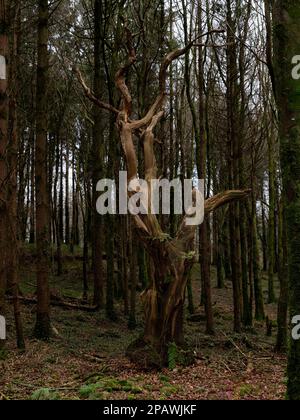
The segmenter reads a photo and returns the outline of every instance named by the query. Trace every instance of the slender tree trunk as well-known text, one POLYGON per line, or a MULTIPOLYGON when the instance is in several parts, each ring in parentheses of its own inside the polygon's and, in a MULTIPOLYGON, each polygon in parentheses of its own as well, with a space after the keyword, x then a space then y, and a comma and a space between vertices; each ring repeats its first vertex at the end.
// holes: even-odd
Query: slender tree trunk
POLYGON ((285 218, 285 213, 283 207, 283 202, 281 201, 279 205, 279 270, 280 294, 278 302, 277 323, 277 338, 276 342, 275 351, 279 352, 286 351, 288 342, 287 338, 287 334, 288 300, 288 261, 287 238, 287 234, 285 218))
MULTIPOLYGON (((61 212, 60 208, 61 202, 61 198, 58 199, 58 183, 60 166, 59 164, 61 159, 60 152, 59 143, 60 145, 59 136, 58 134, 56 137, 56 159, 55 168, 54 191, 54 196, 53 215, 54 217, 53 240, 56 240, 56 252, 57 272, 57 276, 61 276, 63 271, 62 262, 62 239, 60 226, 62 225, 60 221, 61 217, 61 212)), ((59 197, 62 197, 60 192, 59 197)))
POLYGON ((61 247, 63 245, 64 241, 64 202, 63 198, 64 194, 64 184, 63 180, 64 176, 63 159, 63 140, 61 136, 61 130, 59 130, 58 136, 60 149, 59 154, 60 169, 59 186, 59 195, 58 216, 58 233, 60 240, 61 247))
MULTIPOLYGON (((7 82, 8 72, 7 66, 8 60, 9 47, 8 32, 8 8, 5 0, 0 0, 0 47, 1 65, 0 92, 0 252, 1 256, 0 261, 0 316, 4 316, 5 312, 5 295, 7 280, 7 244, 6 242, 8 235, 7 229, 8 223, 7 183, 8 172, 7 161, 8 131, 8 114, 9 110, 8 89, 8 80, 7 82)), ((4 341, 0 339, 0 350, 4 345, 4 341)))
MULTIPOLYGON (((101 308, 104 306, 104 288, 103 265, 103 247, 104 239, 102 221, 102 216, 97 213, 96 204, 99 194, 96 190, 97 182, 103 178, 104 141, 103 130, 103 112, 95 105, 94 110, 93 143, 93 178, 92 182, 93 186, 92 213, 92 247, 93 263, 94 285, 94 304, 101 308)), ((100 97, 102 92, 102 83, 103 79, 102 68, 102 50, 103 10, 103 0, 95 0, 94 7, 94 91, 96 96, 100 97)))
POLYGON ((247 257, 248 253, 248 244, 246 230, 246 212, 245 207, 241 203, 240 210, 240 219, 241 227, 240 225, 241 239, 241 247, 242 269, 242 283, 243 305, 243 324, 247 326, 251 326, 253 321, 252 316, 252 306, 250 303, 249 293, 250 287, 249 288, 248 266, 248 261, 247 257))
POLYGON ((66 169, 65 188, 65 244, 69 246, 70 240, 70 230, 69 209, 69 144, 67 139, 66 144, 66 157, 65 161, 66 165, 66 169))
MULTIPOLYGON (((210 334, 214 334, 214 325, 212 303, 210 269, 210 236, 209 232, 210 228, 208 217, 200 227, 199 239, 200 243, 200 256, 201 276, 205 291, 205 297, 206 327, 206 333, 210 334)), ((197 155, 196 162, 197 164, 198 178, 202 180, 206 180, 207 134, 205 127, 205 117, 206 115, 204 101, 204 66, 203 47, 200 46, 198 50, 198 69, 199 99, 199 136, 196 140, 196 151, 197 155)), ((198 4, 198 34, 202 35, 202 12, 201 1, 198 4)), ((207 194, 205 190, 203 194, 207 194)))
POLYGON ((84 227, 83 246, 83 300, 87 301, 88 299, 88 280, 89 258, 89 244, 88 240, 89 236, 88 215, 88 209, 86 205, 86 213, 83 219, 84 219, 83 223, 84 227))
POLYGON ((268 235, 268 259, 269 263, 268 268, 268 303, 274 303, 275 299, 274 284, 275 260, 275 174, 274 151, 274 139, 272 133, 268 139, 268 146, 269 168, 269 212, 268 235))
POLYGON ((129 309, 128 288, 128 240, 127 242, 128 234, 128 218, 129 217, 125 216, 123 222, 123 227, 122 231, 123 235, 123 271, 124 275, 123 284, 123 288, 124 310, 124 314, 127 316, 129 313, 129 309))
POLYGON ((135 329, 137 324, 136 321, 136 298, 137 276, 137 250, 135 245, 134 242, 133 232, 132 231, 131 238, 131 255, 130 262, 131 260, 130 270, 130 308, 128 325, 129 329, 133 330, 135 329))
POLYGON ((249 212, 250 236, 251 248, 251 258, 252 266, 249 267, 252 272, 253 286, 254 290, 255 308, 255 320, 263 320, 265 316, 264 309, 264 305, 262 285, 260 272, 259 265, 259 251, 257 235, 257 226, 256 203, 255 191, 254 168, 254 162, 252 162, 252 167, 251 184, 252 188, 251 199, 251 209, 249 212))
POLYGON ((75 160, 75 151, 76 149, 74 143, 72 153, 73 154, 72 161, 72 221, 71 236, 70 249, 71 253, 75 253, 74 252, 75 245, 78 245, 78 190, 77 173, 76 168, 77 168, 75 160))
MULTIPOLYGON (((115 285, 115 235, 116 225, 114 220, 114 216, 107 214, 105 217, 107 222, 105 231, 106 237, 105 243, 106 249, 107 270, 106 271, 106 314, 108 318, 112 320, 116 320, 116 315, 114 307, 115 285)), ((109 132, 109 144, 108 161, 107 178, 112 179, 115 175, 115 167, 114 167, 116 159, 116 144, 115 127, 114 120, 110 117, 109 132)))
MULTIPOLYGON (((245 77, 246 64, 245 63, 245 45, 248 39, 249 25, 249 21, 251 13, 251 1, 248 0, 246 5, 247 9, 245 13, 244 20, 242 38, 239 53, 239 66, 240 80, 239 87, 241 99, 239 117, 239 132, 236 149, 238 154, 236 157, 238 160, 238 175, 235 182, 239 182, 234 187, 245 188, 246 183, 245 178, 245 168, 244 149, 246 133, 245 129, 247 101, 246 100, 245 77)), ((239 222, 237 228, 240 234, 240 246, 241 268, 242 292, 243 312, 242 316, 243 324, 247 326, 252 326, 252 306, 250 306, 249 297, 248 266, 247 255, 248 248, 246 222, 247 221, 245 203, 239 204, 238 214, 239 222)), ((241 6, 239 1, 238 4, 238 12, 241 13, 241 6)))
POLYGON ((34 245, 35 241, 35 184, 34 186, 35 180, 34 164, 35 160, 35 140, 34 131, 32 130, 30 138, 31 147, 30 158, 31 163, 30 174, 30 232, 29 243, 34 245))
MULTIPOLYGON (((227 0, 227 20, 228 24, 227 33, 227 105, 228 133, 229 183, 229 189, 238 186, 238 150, 237 127, 238 104, 237 87, 237 63, 235 39, 235 23, 232 16, 231 1, 227 0)), ((229 229, 230 233, 230 252, 232 275, 234 310, 234 329, 236 333, 241 331, 242 308, 241 279, 241 267, 240 263, 241 259, 239 223, 238 217, 239 213, 239 206, 237 202, 230 205, 229 229)))
POLYGON ((37 75, 36 110, 36 136, 35 167, 36 201, 36 235, 37 257, 37 313, 35 331, 34 331, 36 338, 45 339, 49 339, 51 330, 50 323, 50 305, 49 280, 49 263, 50 259, 49 248, 49 193, 47 187, 47 101, 48 69, 49 66, 48 57, 48 17, 49 13, 48 4, 48 0, 38 0, 38 52, 37 75))
POLYGON ((19 274, 19 249, 17 203, 17 175, 18 165, 17 161, 18 153, 18 141, 19 135, 18 131, 17 110, 17 96, 19 84, 18 73, 19 69, 18 54, 18 37, 20 26, 20 5, 17 5, 14 16, 12 16, 13 22, 12 50, 11 54, 10 79, 11 90, 9 104, 9 151, 8 155, 9 173, 8 196, 7 200, 9 211, 9 224, 7 241, 9 248, 9 259, 7 279, 13 298, 14 315, 16 328, 17 345, 19 349, 24 349, 25 345, 19 300, 19 292, 18 288, 19 274))
MULTIPOLYGON (((263 271, 266 272, 268 268, 267 248, 267 240, 266 221, 265 206, 263 202, 261 203, 262 213, 262 238, 263 258, 263 271)), ((262 201, 264 201, 265 197, 264 198, 264 193, 262 190, 262 201)))

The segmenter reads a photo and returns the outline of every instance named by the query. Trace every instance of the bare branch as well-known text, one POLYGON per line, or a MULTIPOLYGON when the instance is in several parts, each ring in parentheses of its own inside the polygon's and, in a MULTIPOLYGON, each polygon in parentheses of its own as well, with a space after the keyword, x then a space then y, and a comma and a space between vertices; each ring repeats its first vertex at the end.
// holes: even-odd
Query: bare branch
POLYGON ((206 33, 202 34, 189 43, 188 45, 181 49, 178 49, 169 53, 162 62, 159 77, 159 94, 148 112, 145 117, 139 120, 131 122, 132 129, 138 129, 149 124, 152 119, 157 112, 161 110, 164 105, 165 100, 167 95, 166 88, 167 72, 169 67, 172 62, 187 53, 195 44, 198 39, 213 33, 223 33, 226 31, 219 29, 221 30, 212 30, 206 33))
POLYGON ((216 195, 215 196, 210 198, 205 201, 205 214, 208 214, 229 203, 238 200, 243 199, 247 197, 251 191, 252 190, 229 190, 216 195))
POLYGON ((157 169, 155 155, 153 147, 155 140, 153 132, 154 128, 158 124, 159 120, 163 117, 164 113, 162 110, 161 112, 154 116, 150 124, 145 131, 144 136, 144 145, 143 143, 144 149, 145 171, 145 180, 149 181, 156 178, 157 173, 157 169))
POLYGON ((101 101, 95 95, 92 91, 86 84, 80 71, 78 68, 74 68, 74 71, 77 77, 77 78, 83 89, 86 97, 95 104, 101 108, 112 113, 118 116, 120 111, 115 108, 111 105, 101 101))
POLYGON ((128 28, 126 28, 127 44, 128 51, 129 57, 128 62, 116 73, 115 80, 116 86, 119 90, 122 96, 124 102, 124 106, 123 110, 125 111, 126 115, 126 123, 128 118, 132 111, 132 98, 128 88, 125 81, 126 75, 131 66, 136 62, 136 53, 134 48, 132 44, 132 35, 128 28))
MULTIPOLYGON (((242 199, 246 198, 252 190, 233 190, 231 191, 226 191, 216 195, 206 200, 204 205, 205 207, 205 215, 206 215, 231 202, 242 199)), ((191 248, 195 233, 198 226, 196 225, 187 225, 186 221, 187 219, 187 215, 183 220, 178 231, 176 238, 173 242, 178 244, 183 252, 185 252, 191 248)))
POLYGON ((129 182, 137 177, 138 168, 137 158, 135 148, 133 141, 133 135, 132 130, 129 123, 126 123, 124 120, 125 117, 123 112, 119 115, 117 123, 119 127, 120 136, 121 140, 122 147, 124 152, 127 165, 128 175, 128 180, 129 182))

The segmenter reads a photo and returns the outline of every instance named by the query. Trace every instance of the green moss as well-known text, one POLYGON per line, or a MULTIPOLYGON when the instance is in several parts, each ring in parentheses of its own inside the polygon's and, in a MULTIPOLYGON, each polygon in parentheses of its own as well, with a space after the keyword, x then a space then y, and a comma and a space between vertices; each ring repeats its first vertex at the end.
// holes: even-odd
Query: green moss
POLYGON ((59 400, 61 399, 58 393, 48 388, 42 388, 37 390, 30 396, 30 400, 59 400))
POLYGON ((257 395, 259 391, 258 387, 251 384, 242 384, 238 389, 238 394, 240 398, 252 397, 253 396, 257 395))
POLYGON ((100 392, 103 398, 104 393, 123 392, 129 392, 134 395, 139 394, 143 392, 142 388, 136 385, 131 381, 125 380, 121 380, 113 378, 108 377, 108 378, 103 377, 99 380, 98 378, 97 382, 87 384, 80 388, 79 392, 81 396, 86 399, 94 399, 100 392))
POLYGON ((161 382, 169 383, 170 382, 170 378, 167 376, 162 374, 158 376, 160 377, 159 378, 161 382))

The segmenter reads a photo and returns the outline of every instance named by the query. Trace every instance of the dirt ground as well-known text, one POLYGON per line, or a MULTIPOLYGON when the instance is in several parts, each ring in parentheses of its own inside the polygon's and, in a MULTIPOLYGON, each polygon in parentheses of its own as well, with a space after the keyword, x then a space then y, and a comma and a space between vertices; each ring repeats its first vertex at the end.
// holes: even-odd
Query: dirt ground
MULTIPOLYGON (((157 372, 148 372, 138 369, 125 358, 124 352, 129 343, 141 333, 143 324, 142 313, 138 312, 138 328, 134 331, 128 331, 126 319, 123 315, 121 306, 115 306, 120 319, 114 323, 107 321, 104 313, 88 313, 54 307, 52 311, 52 323, 56 333, 49 343, 38 342, 31 337, 35 315, 35 305, 22 305, 27 347, 25 352, 21 353, 16 349, 12 316, 8 315, 8 351, 0 356, 0 399, 51 399, 100 399, 113 400, 117 399, 168 400, 180 399, 213 400, 276 400, 285 398, 285 382, 286 356, 273 353, 276 327, 272 337, 267 337, 265 323, 255 323, 253 329, 236 336, 232 331, 232 295, 231 284, 227 282, 226 289, 220 290, 213 288, 213 296, 216 333, 214 337, 205 335, 205 321, 203 315, 203 308, 196 308, 201 318, 193 323, 186 313, 185 331, 188 347, 194 351, 196 361, 194 365, 187 367, 178 367, 157 372)), ((70 262, 67 272, 60 278, 53 277, 51 284, 52 290, 59 290, 63 296, 75 297, 80 295, 80 280, 76 280, 79 270, 78 263, 70 262)), ((33 292, 34 283, 33 274, 28 267, 22 272, 22 291, 27 295, 33 292)), ((195 304, 199 301, 198 272, 196 267, 194 275, 194 296, 195 304)), ((265 305, 269 318, 276 320, 276 305, 265 305)), ((11 306, 7 311, 11 313, 11 306)))

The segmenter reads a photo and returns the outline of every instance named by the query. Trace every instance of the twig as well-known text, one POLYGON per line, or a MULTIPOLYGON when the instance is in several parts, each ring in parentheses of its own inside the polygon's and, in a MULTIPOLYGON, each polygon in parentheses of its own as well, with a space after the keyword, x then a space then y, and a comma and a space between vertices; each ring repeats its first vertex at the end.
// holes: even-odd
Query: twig
MULTIPOLYGON (((77 387, 70 387, 66 386, 58 387, 45 387, 43 388, 47 388, 50 391, 54 392, 55 391, 67 391, 78 390, 79 383, 77 387)), ((38 385, 33 385, 24 383, 17 381, 12 381, 12 383, 13 383, 18 386, 18 385, 25 388, 34 389, 39 390, 37 389, 42 389, 43 387, 38 385)))
POLYGON ((226 332, 225 334, 222 330, 221 332, 234 346, 242 355, 242 356, 248 360, 248 356, 242 351, 234 341, 234 340, 226 335, 226 332))
POLYGON ((233 372, 227 364, 222 360, 221 361, 223 365, 224 365, 226 369, 230 371, 231 375, 233 372))
MULTIPOLYGON (((86 312, 96 312, 98 308, 97 306, 81 305, 74 304, 58 300, 51 299, 51 305, 53 306, 62 307, 67 309, 80 310, 86 312)), ((34 298, 28 298, 20 296, 19 295, 19 300, 25 304, 36 304, 38 299, 34 298)), ((13 298, 8 296, 8 300, 12 300, 13 298)))

